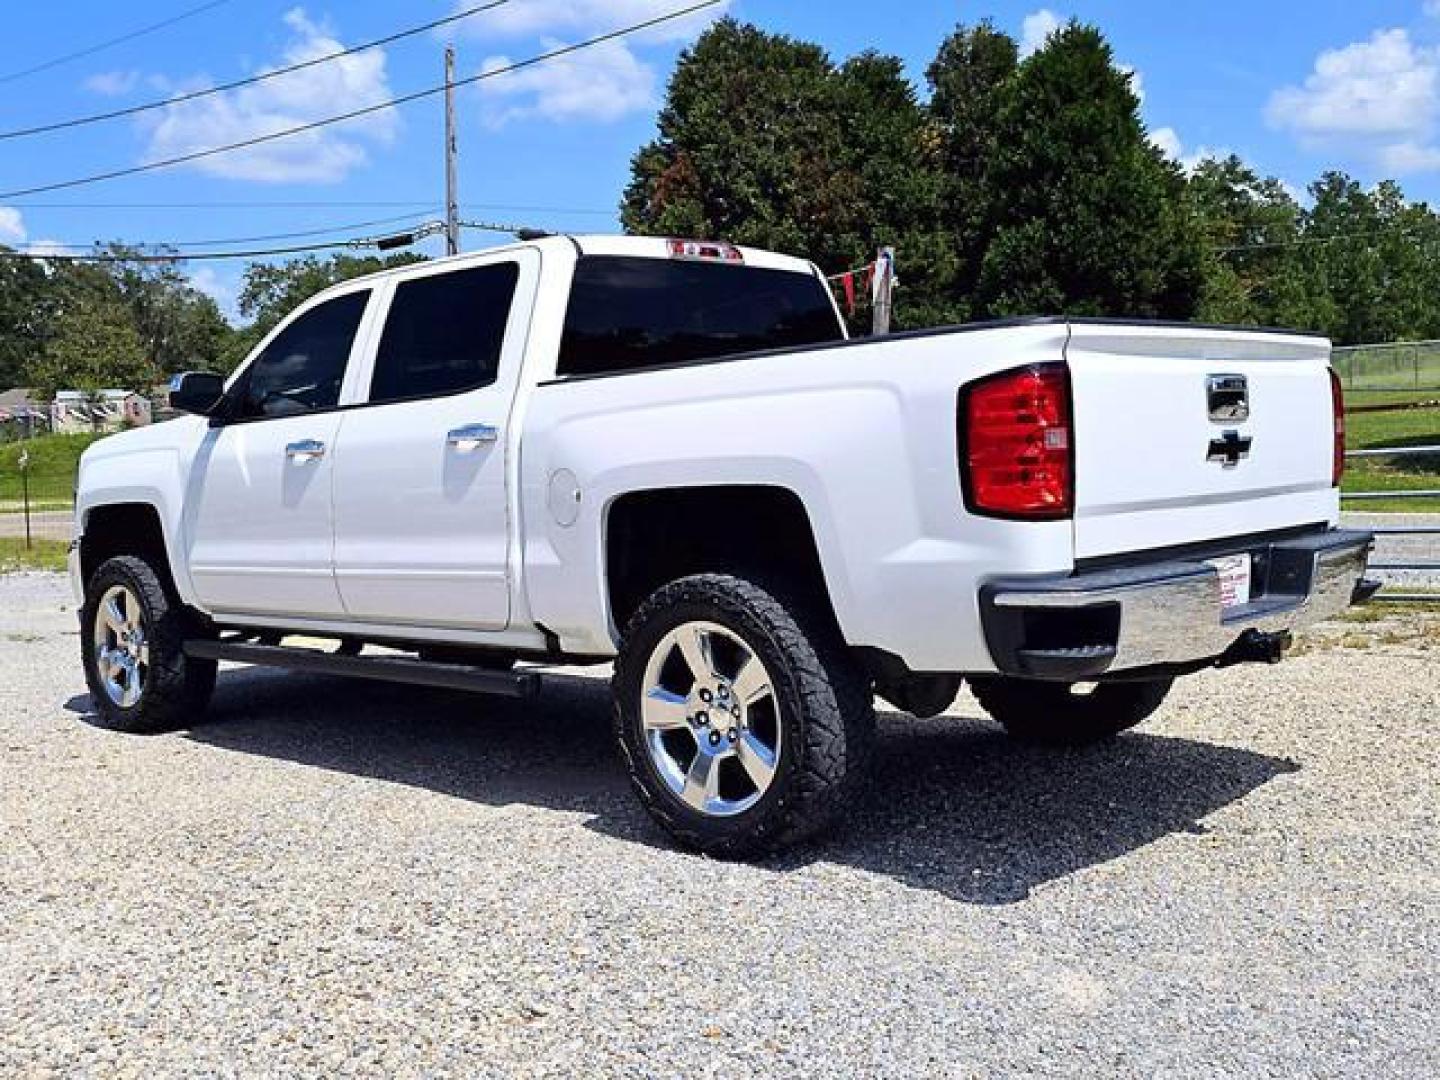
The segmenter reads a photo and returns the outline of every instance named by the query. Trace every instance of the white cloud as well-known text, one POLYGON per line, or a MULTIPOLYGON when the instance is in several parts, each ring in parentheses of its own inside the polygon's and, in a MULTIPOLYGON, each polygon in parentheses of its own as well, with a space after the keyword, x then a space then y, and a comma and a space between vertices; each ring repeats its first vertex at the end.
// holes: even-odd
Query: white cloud
POLYGON ((26 253, 33 256, 62 255, 73 250, 55 239, 39 239, 27 245, 25 249, 26 253))
POLYGON ((1272 95, 1265 111, 1268 122, 1275 128, 1292 133, 1304 148, 1316 151, 1348 153, 1373 162, 1395 174, 1440 169, 1440 149, 1434 139, 1440 115, 1440 48, 1415 44, 1405 29, 1376 30, 1368 40, 1322 52, 1302 86, 1284 86, 1272 95))
POLYGON ((28 234, 21 212, 17 209, 9 207, 0 207, 0 243, 13 244, 23 243, 26 239, 28 234))
POLYGON ((1150 141, 1170 159, 1178 161, 1183 153, 1183 142, 1173 127, 1166 126, 1150 131, 1150 141))
POLYGON ((1383 169, 1395 175, 1401 175, 1440 170, 1440 147, 1425 145, 1410 141, 1384 145, 1378 149, 1378 160, 1383 169))
POLYGON ((1150 131, 1149 139, 1167 157, 1178 164, 1186 173, 1191 173, 1205 160, 1222 160, 1230 156, 1229 150, 1201 145, 1187 155, 1182 139, 1173 127, 1166 126, 1150 131))
POLYGON ((1049 9, 1041 9, 1023 18, 1020 46, 1020 56, 1023 60, 1041 49, 1050 35, 1062 27, 1063 21, 1059 15, 1049 9))
POLYGON ((96 73, 86 79, 83 85, 85 89, 92 93, 108 97, 116 97, 128 95, 139 85, 143 77, 141 72, 133 70, 96 73))
POLYGON ((1135 95, 1139 103, 1143 107, 1146 101, 1146 94, 1143 75, 1139 70, 1130 65, 1122 64, 1116 66, 1120 72, 1128 77, 1132 91, 1135 95))
MULTIPOLYGON (((655 107, 656 70, 642 58, 646 48, 689 41, 724 14, 730 0, 722 4, 658 26, 480 84, 481 95, 489 104, 484 120, 492 128, 525 116, 559 122, 578 120, 608 122, 655 107)), ((500 38, 526 39, 535 44, 534 53, 548 52, 562 45, 640 23, 675 10, 674 0, 528 0, 487 12, 442 30, 485 40, 500 38)), ((494 54, 485 60, 482 70, 492 71, 512 62, 512 57, 494 54)), ((456 10, 471 6, 471 0, 456 0, 456 10)))
POLYGON ((240 288, 239 283, 234 275, 226 275, 209 266, 204 266, 189 272, 189 282, 192 287, 214 299, 224 315, 232 322, 238 321, 238 300, 240 288))
MULTIPOLYGON (((526 0, 522 3, 509 5, 443 28, 441 32, 447 35, 457 31, 476 38, 570 35, 586 37, 640 23, 669 13, 679 6, 672 0, 526 0)), ((722 15, 730 3, 728 2, 659 25, 637 34, 631 39, 642 42, 672 42, 689 40, 722 15)), ((455 9, 460 10, 473 6, 473 0, 456 0, 455 9)))
MULTIPOLYGON (((656 79, 654 70, 640 61, 622 41, 612 41, 591 49, 479 83, 480 91, 489 104, 487 122, 496 127, 518 118, 537 117, 556 122, 579 120, 610 122, 653 104, 656 79)), ((486 59, 482 69, 488 72, 504 68, 512 61, 503 55, 486 59)), ((561 43, 546 38, 544 48, 549 52, 561 43)))
MULTIPOLYGON (((374 49, 226 93, 170 105, 156 117, 141 121, 149 135, 147 160, 176 157, 218 145, 239 142, 305 124, 324 117, 378 103, 391 97, 384 50, 374 49)), ((224 178, 266 182, 335 183, 368 161, 368 146, 391 144, 401 121, 392 107, 348 122, 196 161, 188 167, 224 178)), ((283 17, 294 38, 272 70, 343 50, 343 46, 331 30, 314 22, 298 7, 283 17)), ((191 89, 213 84, 207 77, 182 88, 191 89)))

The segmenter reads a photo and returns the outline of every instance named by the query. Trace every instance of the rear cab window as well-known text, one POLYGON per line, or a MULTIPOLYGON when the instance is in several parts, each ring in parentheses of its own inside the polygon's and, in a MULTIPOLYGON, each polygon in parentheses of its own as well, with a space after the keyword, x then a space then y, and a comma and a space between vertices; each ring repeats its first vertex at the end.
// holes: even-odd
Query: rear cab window
POLYGON ((491 385, 496 381, 506 330, 521 268, 515 261, 429 275, 401 282, 396 288, 378 348, 368 399, 374 404, 453 395, 491 385))
POLYGON ((568 306, 557 373, 562 376, 602 375, 718 358, 752 352, 843 341, 844 333, 827 286, 811 273, 677 259, 591 255, 579 259, 568 306))

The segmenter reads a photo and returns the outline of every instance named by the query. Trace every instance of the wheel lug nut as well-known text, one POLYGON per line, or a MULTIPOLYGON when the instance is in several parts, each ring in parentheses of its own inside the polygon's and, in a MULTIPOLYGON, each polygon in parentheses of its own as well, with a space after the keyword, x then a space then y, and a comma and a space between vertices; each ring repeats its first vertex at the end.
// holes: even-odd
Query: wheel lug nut
POLYGON ((702 728, 709 724, 709 718, 708 713, 701 711, 695 715, 695 723, 702 728))
POLYGON ((727 736, 729 742, 733 744, 738 741, 738 733, 736 729, 733 728, 728 731, 727 736))
POLYGON ((718 745, 721 740, 721 734, 717 731, 712 731, 709 736, 709 743, 713 746, 718 745))
POLYGON ((741 715, 741 708, 737 705, 732 707, 731 711, 731 715, 737 719, 739 719, 741 715))

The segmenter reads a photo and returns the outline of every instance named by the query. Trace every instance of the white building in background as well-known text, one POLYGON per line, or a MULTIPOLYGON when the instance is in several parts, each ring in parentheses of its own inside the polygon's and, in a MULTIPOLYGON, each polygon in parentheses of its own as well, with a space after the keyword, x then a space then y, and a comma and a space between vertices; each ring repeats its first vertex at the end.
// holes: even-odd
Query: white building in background
POLYGON ((128 427, 146 426, 152 422, 152 407, 148 398, 133 391, 115 389, 95 392, 79 391, 59 391, 50 406, 51 430, 56 433, 81 433, 99 431, 113 432, 128 427))

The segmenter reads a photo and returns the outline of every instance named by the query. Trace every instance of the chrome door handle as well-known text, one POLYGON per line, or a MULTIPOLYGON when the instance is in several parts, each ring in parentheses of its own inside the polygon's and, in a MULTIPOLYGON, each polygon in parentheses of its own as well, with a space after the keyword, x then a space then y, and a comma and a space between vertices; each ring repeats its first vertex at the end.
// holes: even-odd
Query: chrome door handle
POLYGON ((286 454, 288 458, 304 462, 310 460, 322 458, 326 452, 326 445, 318 440, 308 439, 286 445, 286 454))
POLYGON ((447 439, 448 445, 464 450, 473 449, 482 444, 495 443, 499 437, 499 432, 497 428, 488 424, 478 423, 468 425, 452 430, 448 433, 447 439))

